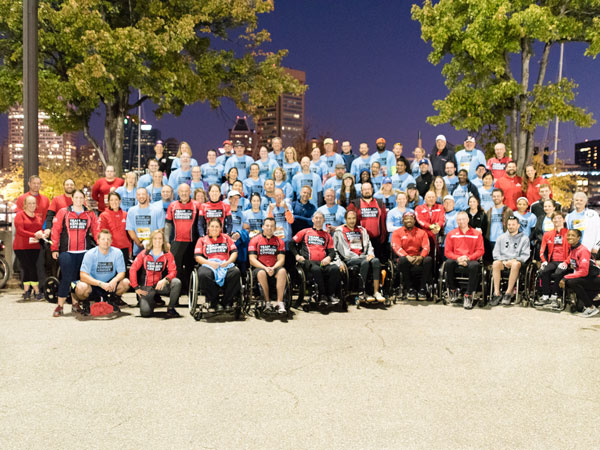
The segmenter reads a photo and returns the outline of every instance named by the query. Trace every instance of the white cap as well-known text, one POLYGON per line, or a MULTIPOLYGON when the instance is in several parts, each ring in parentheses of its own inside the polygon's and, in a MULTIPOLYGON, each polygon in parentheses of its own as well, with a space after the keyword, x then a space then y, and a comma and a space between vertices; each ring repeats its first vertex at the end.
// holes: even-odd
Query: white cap
POLYGON ((228 194, 228 198, 229 198, 236 195, 241 197, 241 194, 236 190, 230 190, 228 194))
POLYGON ((446 137, 442 134, 441 134, 436 137, 436 141, 439 140, 441 140, 446 141, 446 137))

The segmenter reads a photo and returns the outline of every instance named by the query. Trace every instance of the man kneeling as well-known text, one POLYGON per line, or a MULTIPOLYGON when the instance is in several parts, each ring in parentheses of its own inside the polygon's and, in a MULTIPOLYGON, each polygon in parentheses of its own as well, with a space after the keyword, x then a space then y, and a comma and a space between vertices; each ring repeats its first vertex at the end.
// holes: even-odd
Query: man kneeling
POLYGON ((360 271, 360 282, 359 291, 364 292, 365 288, 364 284, 366 281, 370 270, 372 270, 374 295, 367 297, 367 301, 377 301, 382 302, 386 301, 380 291, 380 285, 381 265, 379 259, 375 258, 373 245, 372 245, 367 231, 362 227, 356 225, 357 221, 357 213, 353 210, 348 210, 345 214, 345 224, 337 228, 334 234, 334 245, 341 258, 348 267, 358 266, 360 271))
POLYGON ((126 269, 122 251, 111 246, 112 238, 111 232, 103 228, 98 235, 98 246, 87 251, 83 259, 80 271, 80 279, 77 283, 73 293, 79 301, 106 301, 113 306, 114 311, 119 311, 120 298, 129 288, 129 280, 125 277, 126 269))
POLYGON ((493 272, 493 276, 494 294, 490 302, 490 306, 497 306, 501 300, 502 305, 510 305, 512 300, 514 287, 519 276, 521 266, 529 259, 530 253, 529 237, 519 231, 519 221, 516 217, 512 216, 507 220, 507 231, 501 234, 496 241, 493 251, 493 255, 494 261, 492 266, 493 272), (510 269, 509 278, 505 294, 502 296, 500 290, 501 273, 503 269, 510 269))
POLYGON ((285 314, 286 310, 283 298, 287 281, 287 273, 284 267, 285 259, 285 244, 280 238, 274 235, 275 227, 275 219, 271 217, 267 217, 263 222, 262 233, 253 237, 249 243, 248 250, 250 266, 254 267, 253 274, 258 281, 264 293, 266 305, 265 311, 270 312, 273 308, 270 298, 270 284, 275 285, 277 294, 277 312, 280 314, 285 314))

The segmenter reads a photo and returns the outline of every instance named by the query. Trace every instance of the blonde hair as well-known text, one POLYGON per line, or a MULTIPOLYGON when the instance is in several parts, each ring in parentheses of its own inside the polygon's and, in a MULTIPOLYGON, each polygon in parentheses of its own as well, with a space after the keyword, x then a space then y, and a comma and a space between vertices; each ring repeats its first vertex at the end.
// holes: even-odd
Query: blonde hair
POLYGON ((153 247, 153 239, 157 234, 161 235, 163 239, 162 252, 165 253, 169 252, 170 248, 169 244, 166 239, 165 235, 163 231, 163 230, 158 229, 160 230, 155 230, 151 233, 145 248, 147 252, 151 251, 153 247))
POLYGON ((176 157, 180 157, 184 149, 186 148, 190 151, 186 151, 186 153, 188 153, 191 158, 192 156, 192 150, 190 146, 186 141, 182 141, 179 145, 177 155, 176 153, 176 157))
POLYGON ((279 167, 276 167, 273 171, 273 179, 275 182, 275 173, 278 171, 280 171, 282 175, 282 181, 286 181, 287 176, 286 172, 283 168, 279 167))
POLYGON ((293 146, 289 146, 285 148, 284 153, 284 158, 286 162, 289 162, 287 159, 287 158, 286 154, 288 150, 292 150, 291 151, 293 155, 293 161, 290 161, 292 162, 297 162, 297 154, 296 150, 293 146))

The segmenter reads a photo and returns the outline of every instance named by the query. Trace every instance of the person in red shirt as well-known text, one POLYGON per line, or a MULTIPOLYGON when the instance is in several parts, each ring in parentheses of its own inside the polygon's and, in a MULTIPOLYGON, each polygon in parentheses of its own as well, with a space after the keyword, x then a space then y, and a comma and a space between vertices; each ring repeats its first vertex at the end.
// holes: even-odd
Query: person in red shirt
POLYGON ((51 200, 46 219, 47 224, 47 228, 51 228, 52 221, 56 214, 60 209, 65 208, 72 205, 72 196, 75 189, 75 183, 71 178, 64 180, 63 185, 64 193, 56 196, 51 200))
POLYGON ((179 199, 170 203, 166 213, 165 232, 167 240, 171 239, 172 230, 174 233, 174 237, 171 243, 171 251, 175 259, 177 270, 177 274, 184 287, 184 292, 187 292, 187 286, 189 286, 189 279, 195 264, 194 259, 194 244, 198 236, 197 228, 198 210, 195 203, 191 198, 191 187, 187 184, 181 184, 178 188, 178 197, 179 199))
POLYGON ((502 190, 504 194, 504 204, 514 211, 517 211, 516 203, 518 198, 522 196, 522 178, 516 175, 516 162, 511 161, 506 164, 506 174, 502 179, 497 180, 494 187, 502 190))
POLYGON ((167 318, 181 317, 175 309, 181 293, 181 281, 176 277, 177 273, 174 257, 168 249, 168 245, 163 230, 154 230, 150 236, 148 246, 138 254, 130 269, 130 285, 139 297, 140 313, 142 317, 151 317, 156 306, 155 295, 169 296, 169 304, 167 310, 167 318))
POLYGON ((394 252, 399 258, 397 265, 399 273, 403 274, 403 280, 404 292, 408 292, 408 300, 427 300, 427 286, 432 285, 432 278, 433 258, 429 256, 430 250, 430 243, 427 233, 422 229, 415 227, 416 220, 415 213, 409 211, 404 213, 403 218, 403 226, 392 233, 391 242, 392 248, 394 252), (419 292, 417 293, 414 287, 416 284, 411 274, 415 273, 421 273, 421 279, 419 292))
POLYGON ((227 235, 222 232, 222 221, 218 218, 211 218, 208 223, 208 234, 198 239, 195 249, 195 261, 202 266, 198 270, 198 275, 200 288, 205 294, 210 306, 211 312, 231 311, 234 298, 240 294, 240 284, 241 274, 239 270, 234 264, 237 258, 238 251, 234 241, 227 235), (220 286, 224 289, 223 303, 217 303, 220 286))
POLYGON ((115 169, 112 165, 108 165, 105 170, 105 177, 97 180, 93 186, 91 195, 92 199, 98 202, 98 211, 102 212, 105 210, 108 200, 108 194, 124 184, 124 180, 116 177, 115 169))
POLYGON ((526 176, 523 180, 522 187, 523 194, 527 197, 530 205, 539 200, 540 200, 541 196, 539 192, 540 185, 549 185, 549 181, 540 176, 538 177, 535 167, 532 165, 527 165, 525 171, 526 176))
POLYGON ((374 249, 375 255, 382 263, 387 261, 389 254, 389 250, 386 225, 387 211, 382 201, 373 197, 373 186, 371 182, 367 181, 362 183, 361 188, 361 198, 353 200, 348 206, 348 210, 355 210, 357 213, 358 224, 367 230, 374 249))
POLYGON ((112 237, 112 246, 121 250, 126 264, 128 263, 131 253, 131 243, 126 228, 127 212, 122 210, 120 206, 121 199, 119 194, 115 192, 111 192, 108 196, 108 208, 100 214, 98 221, 98 232, 104 229, 110 230, 112 237))
POLYGON ((426 231, 432 248, 436 241, 436 236, 444 229, 445 219, 445 211, 443 206, 439 204, 436 204, 436 195, 434 191, 428 191, 425 195, 424 199, 425 203, 416 207, 415 212, 416 220, 420 227, 426 231))
POLYGON ((332 236, 323 229, 324 221, 324 214, 318 211, 312 217, 313 223, 313 227, 300 230, 292 239, 290 243, 290 249, 297 262, 301 264, 307 276, 312 276, 318 287, 319 303, 321 307, 336 305, 341 301, 336 297, 336 293, 339 287, 340 275, 339 268, 332 263, 336 256, 332 236))
POLYGON ((450 302, 455 304, 458 300, 456 278, 456 271, 466 271, 468 275, 468 288, 464 295, 463 305, 465 309, 472 309, 473 305, 473 295, 476 291, 479 284, 480 266, 479 260, 484 254, 484 244, 482 234, 469 226, 469 219, 466 212, 462 211, 457 214, 456 219, 458 227, 448 233, 445 242, 445 255, 447 260, 445 264, 446 271, 445 276, 450 292, 450 302))
MULTIPOLYGON (((42 194, 40 192, 42 184, 40 176, 32 175, 29 179, 28 184, 30 191, 19 196, 16 201, 16 211, 22 211, 23 209, 24 199, 29 196, 33 196, 36 200, 36 207, 35 214, 39 216, 44 224, 50 203, 48 198, 42 194)), ((48 228, 51 226, 48 223, 48 228)))
POLYGON ((501 143, 498 143, 494 146, 495 156, 487 160, 487 169, 491 171, 495 181, 505 176, 506 172, 505 170, 507 163, 513 160, 509 157, 505 156, 506 150, 505 144, 501 143))
POLYGON ((13 249, 22 269, 24 290, 23 297, 24 300, 29 300, 33 294, 36 300, 42 300, 43 296, 39 288, 39 281, 37 273, 36 266, 40 251, 40 245, 39 240, 44 238, 44 232, 42 228, 42 219, 35 213, 37 206, 36 198, 33 196, 27 196, 23 202, 23 209, 16 214, 14 221, 15 237, 13 243, 13 249))
POLYGON ((558 281, 564 276, 567 271, 559 268, 561 263, 568 263, 568 257, 570 249, 566 236, 568 231, 564 226, 564 215, 560 212, 555 212, 552 216, 553 229, 544 233, 541 244, 540 251, 541 268, 540 273, 542 296, 535 302, 535 306, 544 306, 549 304, 553 307, 558 308, 558 293, 559 295, 558 281))
POLYGON ((232 227, 232 221, 230 205, 221 200, 221 190, 218 185, 214 184, 209 187, 208 196, 209 194, 209 201, 201 205, 198 212, 198 228, 199 236, 205 236, 207 223, 213 218, 218 218, 221 222, 223 229, 226 234, 230 234, 232 227))
POLYGON ((287 281, 287 273, 284 267, 285 261, 285 245, 282 239, 274 235, 276 223, 274 218, 268 217, 263 221, 262 233, 253 237, 249 243, 248 250, 250 266, 254 267, 253 275, 259 282, 264 294, 266 305, 266 310, 272 310, 272 305, 270 299, 270 284, 276 284, 277 300, 277 312, 280 314, 286 314, 286 310, 283 298, 287 281))

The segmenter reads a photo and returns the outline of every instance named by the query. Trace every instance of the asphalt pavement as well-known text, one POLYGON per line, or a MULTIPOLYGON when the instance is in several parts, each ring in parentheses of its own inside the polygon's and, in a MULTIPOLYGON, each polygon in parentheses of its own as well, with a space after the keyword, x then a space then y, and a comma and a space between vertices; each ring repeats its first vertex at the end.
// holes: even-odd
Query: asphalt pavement
MULTIPOLYGON (((348 313, 297 312, 289 323, 259 320, 196 322, 180 307, 181 319, 140 318, 138 309, 126 307, 118 317, 82 320, 73 316, 68 305, 64 317, 52 318, 53 305, 43 302, 20 302, 18 290, 0 292, 0 449, 81 449, 194 448, 207 449, 488 448, 500 449, 600 448, 598 421, 600 414, 600 318, 582 319, 567 312, 557 313, 517 307, 465 310, 460 307, 406 302, 386 309, 350 309, 348 313)), ((135 303, 132 294, 125 295, 126 302, 135 303)))

